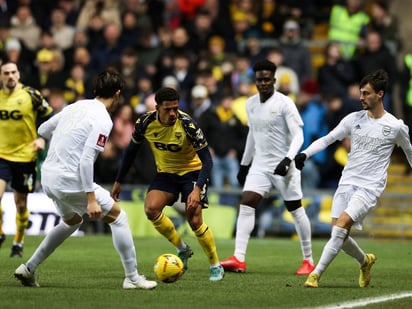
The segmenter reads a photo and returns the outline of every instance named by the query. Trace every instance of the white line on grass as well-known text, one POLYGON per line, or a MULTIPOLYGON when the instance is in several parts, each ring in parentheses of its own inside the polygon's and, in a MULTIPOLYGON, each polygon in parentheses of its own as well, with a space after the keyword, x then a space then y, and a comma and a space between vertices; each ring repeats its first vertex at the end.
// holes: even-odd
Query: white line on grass
POLYGON ((383 296, 366 298, 357 300, 322 306, 311 308, 314 309, 333 309, 340 308, 338 309, 349 308, 353 308, 365 306, 371 304, 381 303, 394 300, 412 297, 412 292, 404 292, 402 293, 385 295, 383 296))

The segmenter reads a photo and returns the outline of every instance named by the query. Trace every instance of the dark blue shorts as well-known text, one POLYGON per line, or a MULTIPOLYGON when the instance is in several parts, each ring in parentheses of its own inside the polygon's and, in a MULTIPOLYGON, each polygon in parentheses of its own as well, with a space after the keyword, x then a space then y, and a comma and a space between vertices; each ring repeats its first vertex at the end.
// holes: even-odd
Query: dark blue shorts
MULTIPOLYGON (((189 195, 193 190, 194 186, 198 178, 199 171, 194 171, 181 176, 176 174, 164 173, 157 173, 153 181, 149 187, 148 191, 154 190, 158 190, 166 192, 173 193, 175 197, 173 201, 168 205, 170 206, 177 201, 180 193, 181 195, 181 202, 185 204, 189 195)), ((208 208, 207 185, 206 185, 202 188, 200 196, 200 202, 203 208, 208 208)))
POLYGON ((36 174, 36 162, 13 162, 5 160, 0 158, 0 178, 7 182, 11 182, 11 188, 20 193, 29 193, 33 192, 35 188, 36 174))

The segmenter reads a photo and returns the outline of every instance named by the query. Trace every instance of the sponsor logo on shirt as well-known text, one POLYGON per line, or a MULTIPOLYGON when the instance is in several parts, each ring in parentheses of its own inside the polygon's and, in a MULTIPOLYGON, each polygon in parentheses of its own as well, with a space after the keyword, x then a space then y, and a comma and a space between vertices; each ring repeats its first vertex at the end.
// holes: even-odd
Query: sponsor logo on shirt
POLYGON ((98 140, 97 141, 97 145, 101 147, 104 147, 106 143, 107 139, 107 136, 103 135, 104 134, 99 134, 98 140))

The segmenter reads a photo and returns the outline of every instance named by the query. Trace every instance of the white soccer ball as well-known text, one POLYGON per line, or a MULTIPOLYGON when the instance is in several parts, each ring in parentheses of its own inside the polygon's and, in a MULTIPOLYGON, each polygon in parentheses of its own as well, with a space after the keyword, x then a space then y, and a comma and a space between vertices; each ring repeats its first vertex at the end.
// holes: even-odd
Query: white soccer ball
POLYGON ((163 254, 158 257, 155 262, 154 267, 154 272, 157 279, 165 283, 172 283, 176 281, 183 275, 184 271, 184 266, 182 261, 177 255, 168 253, 167 254, 163 254))

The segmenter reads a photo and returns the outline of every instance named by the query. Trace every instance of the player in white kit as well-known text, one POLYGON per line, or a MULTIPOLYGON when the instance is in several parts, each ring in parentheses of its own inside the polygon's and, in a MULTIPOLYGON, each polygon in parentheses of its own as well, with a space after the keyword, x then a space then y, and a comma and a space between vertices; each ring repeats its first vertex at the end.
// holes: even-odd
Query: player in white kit
POLYGON ((94 85, 94 99, 82 100, 69 105, 59 113, 41 125, 38 130, 39 135, 50 141, 48 153, 41 170, 41 183, 44 191, 53 201, 62 219, 48 234, 28 261, 17 268, 14 275, 25 286, 39 287, 36 277, 36 269, 46 258, 76 230, 80 227, 83 220, 82 216, 87 213, 92 220, 101 219, 110 225, 114 246, 120 256, 125 273, 123 284, 123 289, 152 289, 158 284, 154 281, 146 280, 144 276, 138 274, 135 249, 132 236, 129 228, 127 215, 111 197, 109 192, 93 182, 93 166, 98 154, 103 151, 113 125, 109 112, 113 111, 118 105, 121 91, 124 87, 124 79, 117 73, 110 71, 105 71, 96 78, 94 85))
POLYGON ((351 145, 347 163, 342 172, 338 188, 334 195, 331 213, 332 223, 331 237, 324 247, 319 262, 314 270, 308 277, 304 285, 308 287, 318 287, 320 277, 341 249, 356 260, 360 266, 359 287, 367 287, 370 281, 370 270, 376 259, 375 255, 371 253, 365 254, 353 238, 349 236, 352 226, 358 229, 362 229, 362 220, 376 205, 378 199, 385 189, 387 178, 387 170, 390 163, 392 153, 395 146, 401 147, 405 154, 410 165, 412 166, 412 148, 407 127, 403 122, 384 110, 382 100, 388 85, 388 74, 383 70, 378 70, 364 77, 360 83, 360 100, 363 110, 349 114, 327 135, 315 141, 295 157, 295 163, 299 170, 303 168, 305 159, 322 150, 335 141, 350 137, 351 145))
POLYGON ((221 263, 225 270, 236 272, 246 272, 246 266, 245 259, 248 242, 255 223, 255 212, 260 200, 274 188, 281 194, 287 209, 292 215, 300 241, 303 258, 302 266, 294 273, 300 275, 307 275, 314 269, 311 242, 311 228, 309 220, 301 202, 302 196, 300 171, 291 163, 303 144, 303 133, 302 129, 303 123, 295 104, 290 98, 276 91, 274 87, 276 66, 267 59, 254 64, 255 81, 259 93, 249 98, 246 104, 248 119, 249 131, 238 175, 238 179, 243 188, 236 228, 235 250, 233 255, 221 263))

